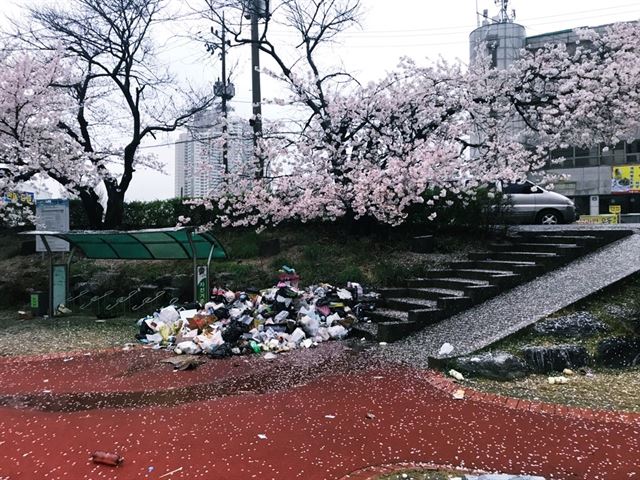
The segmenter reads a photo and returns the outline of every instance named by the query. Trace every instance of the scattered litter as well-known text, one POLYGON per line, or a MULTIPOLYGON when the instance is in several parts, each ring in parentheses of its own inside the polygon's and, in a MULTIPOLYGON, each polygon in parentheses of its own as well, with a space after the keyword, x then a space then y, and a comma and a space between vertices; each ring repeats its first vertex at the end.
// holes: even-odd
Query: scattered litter
POLYGON ((91 456, 91 460, 95 463, 107 465, 112 466, 117 466, 121 464, 124 460, 124 458, 117 454, 101 451, 95 451, 91 456))
POLYGON ((569 379, 563 376, 559 376, 557 377, 548 377, 548 383, 551 384, 567 384, 569 379))
POLYGON ((183 470, 183 467, 180 467, 172 471, 168 472, 164 474, 157 478, 162 478, 173 474, 179 472, 183 470))
POLYGON ((464 380, 464 376, 459 372, 453 369, 452 369, 448 372, 449 374, 449 375, 459 381, 463 381, 464 380))
POLYGON ((267 439, 267 436, 264 434, 258 434, 258 438, 259 438, 263 440, 267 439))
POLYGON ((102 323, 106 323, 106 320, 102 319, 97 319, 99 320, 95 320, 95 323, 102 324, 102 323))
POLYGON ((369 412, 365 415, 367 419, 374 419, 377 417, 372 413, 369 412))
POLYGON ((565 368, 562 373, 566 376, 571 376, 575 375, 575 372, 573 370, 566 368, 565 368))
POLYGON ((265 360, 272 360, 278 357, 277 356, 277 355, 271 352, 269 352, 265 354, 264 357, 265 360))
POLYGON ((60 304, 57 309, 57 311, 56 313, 60 315, 64 315, 72 313, 72 310, 68 308, 63 304, 60 304))
POLYGON ((447 342, 445 342, 441 347, 439 351, 439 355, 447 355, 453 352, 454 348, 453 345, 447 342))
POLYGON ((162 363, 167 363, 172 364, 176 371, 181 371, 193 369, 205 362, 202 358, 194 355, 186 355, 184 356, 167 358, 160 361, 162 363))
POLYGON ((386 346, 389 344, 386 342, 379 342, 379 345, 382 346, 386 346))
POLYGON ((334 419, 336 418, 335 415, 325 415, 325 418, 330 419, 334 419))
POLYGON ((73 360, 73 357, 65 357, 64 359, 63 357, 63 362, 68 362, 73 360))
POLYGON ((465 393, 466 392, 462 389, 457 389, 457 390, 453 392, 452 397, 455 399, 460 400, 464 399, 465 393))

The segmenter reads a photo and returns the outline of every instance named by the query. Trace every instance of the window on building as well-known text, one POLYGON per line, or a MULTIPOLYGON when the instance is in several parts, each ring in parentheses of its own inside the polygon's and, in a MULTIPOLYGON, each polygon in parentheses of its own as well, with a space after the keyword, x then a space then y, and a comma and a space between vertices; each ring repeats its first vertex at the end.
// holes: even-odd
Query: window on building
POLYGON ((599 165, 599 162, 597 157, 585 157, 583 158, 576 158, 575 161, 575 167, 578 168, 590 167, 599 165))
POLYGON ((626 144, 626 157, 628 163, 640 163, 640 140, 635 140, 626 144))

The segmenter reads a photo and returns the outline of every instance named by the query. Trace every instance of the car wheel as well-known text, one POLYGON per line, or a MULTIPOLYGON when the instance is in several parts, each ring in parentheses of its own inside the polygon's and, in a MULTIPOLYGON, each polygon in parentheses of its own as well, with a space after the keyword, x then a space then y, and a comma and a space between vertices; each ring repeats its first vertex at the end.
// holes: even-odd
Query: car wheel
POLYGON ((544 225, 555 225, 561 223, 561 217, 559 212, 551 210, 546 210, 539 213, 537 217, 536 223, 544 225))

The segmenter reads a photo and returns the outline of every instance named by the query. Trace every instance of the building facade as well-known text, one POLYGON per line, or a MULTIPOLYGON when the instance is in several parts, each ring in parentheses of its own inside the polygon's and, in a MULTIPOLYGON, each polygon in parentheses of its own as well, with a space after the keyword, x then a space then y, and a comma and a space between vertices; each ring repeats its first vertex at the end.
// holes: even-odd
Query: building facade
MULTIPOLYGON (((568 180, 555 183, 555 191, 571 198, 580 214, 598 215, 609 213, 610 205, 620 205, 623 214, 640 213, 640 144, 640 140, 629 142, 621 142, 613 147, 598 146, 588 149, 573 147, 552 152, 546 168, 549 173, 566 176, 568 180)), ((565 30, 527 37, 525 27, 517 24, 506 18, 501 22, 493 23, 487 22, 470 33, 470 56, 472 63, 479 48, 486 48, 494 68, 506 68, 518 58, 520 49, 536 50, 547 44, 566 44, 569 48, 579 40, 574 30, 565 30)), ((593 28, 602 31, 606 25, 593 28)), ((636 137, 640 138, 640 131, 636 137)))
MULTIPOLYGON (((175 145, 175 197, 193 198, 209 196, 220 185, 224 171, 223 155, 224 143, 222 117, 218 111, 212 109, 200 113, 193 118, 185 133, 180 134, 175 145)), ((227 123, 227 140, 226 144, 228 169, 229 173, 237 173, 246 169, 250 164, 253 153, 253 132, 247 120, 229 116, 227 123)))

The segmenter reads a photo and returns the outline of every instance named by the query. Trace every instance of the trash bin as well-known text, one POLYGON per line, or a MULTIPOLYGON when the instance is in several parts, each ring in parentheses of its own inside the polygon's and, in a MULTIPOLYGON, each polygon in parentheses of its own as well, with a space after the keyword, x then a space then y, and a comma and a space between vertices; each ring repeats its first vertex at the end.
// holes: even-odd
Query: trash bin
POLYGON ((31 293, 30 300, 30 306, 32 315, 35 316, 42 317, 48 314, 48 293, 39 291, 35 291, 31 293))

